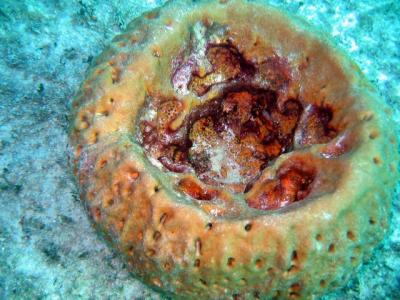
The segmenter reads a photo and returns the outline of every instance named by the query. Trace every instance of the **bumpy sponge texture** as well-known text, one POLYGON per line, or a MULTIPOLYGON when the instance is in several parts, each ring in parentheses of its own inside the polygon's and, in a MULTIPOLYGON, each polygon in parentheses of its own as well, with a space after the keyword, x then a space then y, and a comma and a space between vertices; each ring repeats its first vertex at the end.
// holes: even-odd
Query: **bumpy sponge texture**
POLYGON ((298 299, 322 294, 344 284, 357 266, 367 259, 387 229, 393 188, 398 178, 397 143, 389 110, 354 64, 319 33, 298 19, 256 1, 171 1, 163 7, 134 20, 96 61, 73 103, 73 120, 70 137, 75 170, 82 198, 97 226, 126 258, 131 270, 152 287, 176 298, 189 299, 298 299), (224 147, 231 155, 217 164, 210 156, 207 141, 224 147), (240 176, 228 176, 239 169, 240 176))

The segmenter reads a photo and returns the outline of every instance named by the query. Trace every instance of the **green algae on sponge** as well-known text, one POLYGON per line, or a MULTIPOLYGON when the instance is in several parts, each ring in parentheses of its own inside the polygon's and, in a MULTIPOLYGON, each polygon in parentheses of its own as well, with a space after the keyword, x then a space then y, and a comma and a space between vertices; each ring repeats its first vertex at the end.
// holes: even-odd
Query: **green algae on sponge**
POLYGON ((74 101, 74 117, 70 138, 74 153, 74 164, 82 198, 97 226, 123 255, 133 273, 155 289, 177 299, 305 299, 323 294, 345 284, 358 265, 368 258, 387 230, 393 189, 398 177, 397 143, 389 111, 354 63, 317 32, 302 21, 257 1, 170 1, 163 7, 134 20, 123 34, 119 35, 97 60, 74 101))

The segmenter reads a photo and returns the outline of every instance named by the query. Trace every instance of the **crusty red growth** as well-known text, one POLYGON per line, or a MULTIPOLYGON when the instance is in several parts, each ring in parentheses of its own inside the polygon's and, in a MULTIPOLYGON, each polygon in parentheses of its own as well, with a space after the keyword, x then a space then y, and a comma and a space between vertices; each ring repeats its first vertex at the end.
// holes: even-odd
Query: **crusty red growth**
POLYGON ((247 199, 247 202, 250 207, 263 210, 276 209, 304 199, 311 191, 311 186, 315 176, 315 169, 310 164, 302 162, 291 162, 283 165, 280 168, 277 172, 276 178, 267 182, 266 183, 261 193, 247 199))

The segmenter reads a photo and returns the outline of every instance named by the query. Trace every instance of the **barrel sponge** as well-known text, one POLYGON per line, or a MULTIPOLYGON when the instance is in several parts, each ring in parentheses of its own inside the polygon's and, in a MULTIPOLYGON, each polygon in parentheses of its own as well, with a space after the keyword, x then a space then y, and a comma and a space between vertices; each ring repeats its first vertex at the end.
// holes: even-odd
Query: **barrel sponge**
POLYGON ((319 32, 301 20, 258 1, 198 1, 175 0, 134 20, 128 26, 95 61, 74 100, 70 139, 74 170, 82 199, 97 227, 127 262, 132 273, 154 289, 176 299, 306 299, 326 293, 345 284, 359 265, 368 258, 387 230, 394 188, 398 178, 398 146, 390 111, 356 65, 319 32))

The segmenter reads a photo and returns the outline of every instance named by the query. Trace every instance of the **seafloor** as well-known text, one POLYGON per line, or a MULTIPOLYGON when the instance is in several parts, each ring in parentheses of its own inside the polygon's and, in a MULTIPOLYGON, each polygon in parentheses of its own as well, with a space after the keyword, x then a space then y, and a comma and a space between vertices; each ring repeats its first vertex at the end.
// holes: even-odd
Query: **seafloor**
MULTIPOLYGON (((80 202, 68 168, 67 134, 69 106, 90 63, 110 41, 114 35, 120 32, 132 18, 165 2, 157 0, 124 0, 120 1, 94 0, 0 0, 0 299, 160 299, 158 295, 130 276, 124 265, 96 234, 80 202)), ((400 123, 400 3, 396 0, 319 0, 274 0, 270 3, 303 17, 324 30, 358 63, 370 81, 374 83, 381 94, 395 111, 396 122, 400 123)), ((369 262, 359 269, 351 282, 343 289, 327 296, 323 299, 400 299, 400 207, 398 199, 394 199, 394 206, 390 233, 369 262)))

